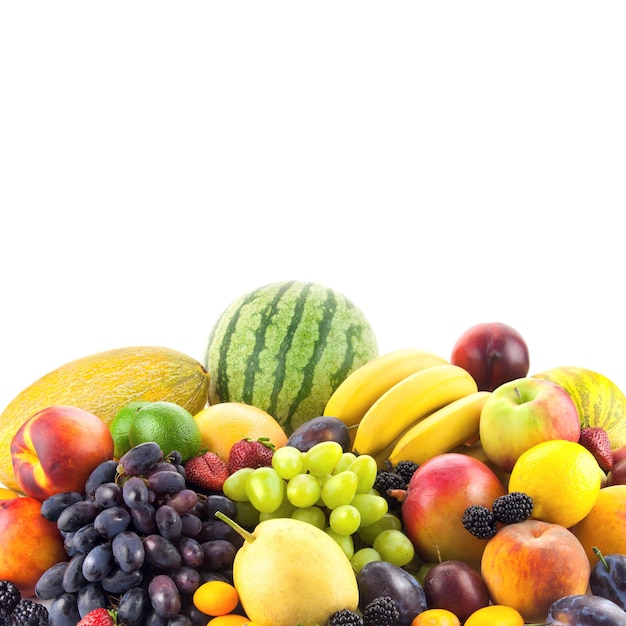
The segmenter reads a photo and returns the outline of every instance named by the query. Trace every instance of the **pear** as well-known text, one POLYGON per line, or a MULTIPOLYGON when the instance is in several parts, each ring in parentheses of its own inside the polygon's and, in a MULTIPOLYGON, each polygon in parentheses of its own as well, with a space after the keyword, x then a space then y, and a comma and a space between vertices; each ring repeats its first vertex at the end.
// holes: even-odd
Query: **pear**
POLYGON ((233 564, 233 581, 243 608, 249 620, 260 626, 313 626, 327 624, 332 613, 344 609, 357 610, 359 594, 355 571, 346 555, 335 540, 323 530, 304 521, 288 518, 272 518, 258 523, 253 532, 248 532, 220 512, 215 515, 230 525, 244 538, 244 543, 237 551, 233 564))

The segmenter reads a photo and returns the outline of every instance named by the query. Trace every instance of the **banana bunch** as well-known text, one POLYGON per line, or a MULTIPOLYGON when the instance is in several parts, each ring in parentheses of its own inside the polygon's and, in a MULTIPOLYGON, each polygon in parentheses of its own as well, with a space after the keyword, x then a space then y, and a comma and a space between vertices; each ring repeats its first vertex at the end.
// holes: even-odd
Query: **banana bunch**
POLYGON ((424 350, 409 348, 386 353, 368 362, 345 379, 330 398, 325 408, 324 415, 338 417, 350 428, 353 435, 353 451, 358 454, 367 454, 374 457, 382 469, 388 462, 393 465, 402 460, 412 460, 419 464, 436 455, 450 451, 478 438, 480 414, 489 392, 478 391, 477 384, 469 373, 440 356, 424 350))

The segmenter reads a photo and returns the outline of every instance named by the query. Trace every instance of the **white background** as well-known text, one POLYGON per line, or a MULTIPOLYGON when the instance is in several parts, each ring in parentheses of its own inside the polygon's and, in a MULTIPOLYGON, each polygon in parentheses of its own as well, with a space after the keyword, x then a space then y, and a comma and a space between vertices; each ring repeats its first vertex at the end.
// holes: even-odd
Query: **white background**
POLYGON ((338 289, 362 308, 376 330, 381 351, 417 345, 446 355, 467 327, 482 321, 508 322, 525 336, 531 353, 531 372, 559 365, 579 365, 600 371, 626 389, 623 214, 626 201, 626 13, 623 2, 171 2, 112 2, 1 3, 0 17, 0 408, 40 376, 68 361, 114 347, 148 344, 172 347, 201 360, 211 325, 235 297, 271 281, 293 279, 319 282, 338 289))

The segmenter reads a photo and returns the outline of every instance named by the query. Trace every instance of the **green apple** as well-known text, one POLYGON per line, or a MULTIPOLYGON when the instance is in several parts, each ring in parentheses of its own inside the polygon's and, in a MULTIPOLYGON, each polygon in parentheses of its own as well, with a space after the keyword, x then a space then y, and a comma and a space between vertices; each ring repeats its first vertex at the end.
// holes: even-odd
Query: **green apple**
POLYGON ((580 434, 580 419, 576 405, 568 393, 561 387, 547 380, 528 377, 523 377, 504 383, 495 389, 485 403, 481 412, 479 431, 481 444, 486 455, 493 464, 505 472, 510 472, 519 456, 530 447, 547 440, 560 439, 578 442, 580 434))

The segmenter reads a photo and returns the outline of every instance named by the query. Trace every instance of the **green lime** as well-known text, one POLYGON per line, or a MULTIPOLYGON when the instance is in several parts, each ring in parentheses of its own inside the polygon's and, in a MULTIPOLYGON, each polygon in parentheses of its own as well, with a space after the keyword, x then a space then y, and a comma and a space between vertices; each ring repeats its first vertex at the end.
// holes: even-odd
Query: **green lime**
POLYGON ((121 408, 112 421, 109 427, 114 443, 114 458, 118 459, 131 448, 129 437, 129 432, 130 426, 138 409, 150 402, 144 401, 133 401, 121 408))
POLYGON ((128 432, 130 445, 133 447, 143 442, 156 442, 161 448, 165 456, 176 449, 181 455, 184 462, 199 453, 201 444, 201 433, 198 425, 193 415, 185 408, 172 402, 159 401, 148 403, 137 410, 134 415, 128 432))

